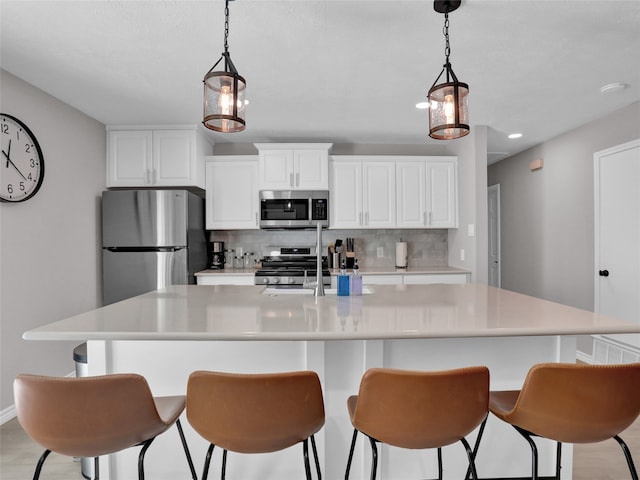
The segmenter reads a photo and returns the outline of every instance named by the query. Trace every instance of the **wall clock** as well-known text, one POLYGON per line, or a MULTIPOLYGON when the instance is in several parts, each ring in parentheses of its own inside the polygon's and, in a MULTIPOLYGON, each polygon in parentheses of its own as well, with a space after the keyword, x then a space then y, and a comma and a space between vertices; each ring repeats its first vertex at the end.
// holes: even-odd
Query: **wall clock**
POLYGON ((0 134, 2 155, 0 159, 0 201, 7 202, 21 202, 29 199, 35 195, 41 186, 44 178, 44 161, 42 151, 36 138, 29 128, 22 121, 8 114, 0 113, 0 134))

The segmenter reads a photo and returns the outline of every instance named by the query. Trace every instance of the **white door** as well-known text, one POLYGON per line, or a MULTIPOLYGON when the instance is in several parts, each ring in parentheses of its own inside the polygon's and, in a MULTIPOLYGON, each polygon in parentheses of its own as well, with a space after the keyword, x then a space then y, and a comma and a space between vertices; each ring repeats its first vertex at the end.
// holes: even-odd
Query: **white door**
POLYGON ((489 272, 488 285, 501 288, 501 265, 500 222, 500 185, 496 184, 488 187, 488 255, 488 274, 489 272))
MULTIPOLYGON (((594 263, 595 267, 594 308, 596 312, 606 314, 640 324, 640 139, 594 154, 595 218, 595 254, 594 263)), ((632 335, 609 336, 640 348, 640 334, 632 335)))

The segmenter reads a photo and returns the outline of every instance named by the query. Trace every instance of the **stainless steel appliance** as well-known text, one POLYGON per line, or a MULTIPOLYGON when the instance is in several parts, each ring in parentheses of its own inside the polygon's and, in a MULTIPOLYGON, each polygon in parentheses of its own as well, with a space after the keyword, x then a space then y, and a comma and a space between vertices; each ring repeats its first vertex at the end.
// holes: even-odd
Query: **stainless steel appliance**
POLYGON ((184 284, 195 283, 194 273, 205 268, 207 263, 207 252, 204 225, 204 199, 186 190, 113 190, 102 193, 103 301, 106 305, 173 284, 184 284))
POLYGON ((209 264, 209 269, 224 269, 226 261, 225 255, 224 242, 215 241, 211 243, 211 256, 209 264))
POLYGON ((315 228, 318 223, 326 229, 329 225, 329 192, 325 190, 261 190, 260 195, 260 219, 259 226, 264 229, 307 228, 315 228))
MULTIPOLYGON (((264 256, 261 261, 263 267, 256 271, 254 278, 254 284, 286 287, 293 288, 299 288, 304 284, 305 278, 309 282, 316 282, 316 274, 317 259, 314 247, 280 247, 271 249, 268 255, 264 256)), ((331 275, 328 269, 327 257, 322 255, 322 285, 331 285, 331 275)))

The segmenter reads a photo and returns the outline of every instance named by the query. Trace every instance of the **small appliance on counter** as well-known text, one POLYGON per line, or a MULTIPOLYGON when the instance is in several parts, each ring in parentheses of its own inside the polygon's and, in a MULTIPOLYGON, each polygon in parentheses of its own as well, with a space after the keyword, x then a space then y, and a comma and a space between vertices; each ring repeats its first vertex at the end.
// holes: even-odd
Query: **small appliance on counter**
POLYGON ((210 243, 210 256, 209 269, 224 269, 225 267, 226 259, 225 255, 224 242, 214 241, 210 243))

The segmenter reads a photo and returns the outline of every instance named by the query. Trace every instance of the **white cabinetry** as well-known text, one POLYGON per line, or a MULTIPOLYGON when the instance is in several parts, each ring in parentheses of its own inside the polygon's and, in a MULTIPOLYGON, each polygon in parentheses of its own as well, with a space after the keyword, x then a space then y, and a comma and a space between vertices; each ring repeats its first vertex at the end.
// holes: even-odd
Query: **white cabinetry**
POLYGON ((299 189, 304 190, 328 190, 328 153, 333 144, 255 144, 259 152, 259 190, 299 189))
POLYGON ((218 156, 214 157, 207 157, 206 166, 206 229, 217 230, 258 229, 258 209, 259 205, 257 184, 258 170, 258 160, 256 156, 218 156))
POLYGON ((425 159, 425 157, 406 157, 396 163, 397 197, 397 228, 458 228, 457 191, 457 159, 453 157, 436 157, 425 159))
POLYGON ((372 157, 346 156, 333 156, 330 165, 331 195, 330 204, 331 213, 330 222, 332 228, 392 228, 396 226, 396 199, 395 162, 391 160, 372 157))
POLYGON ((205 188, 204 169, 204 155, 212 154, 212 145, 197 131, 196 127, 164 129, 134 129, 122 127, 108 127, 107 158, 107 187, 192 186, 205 188))

